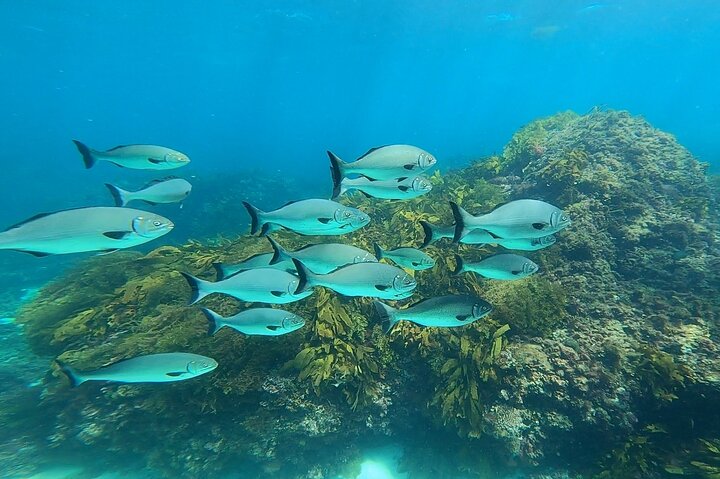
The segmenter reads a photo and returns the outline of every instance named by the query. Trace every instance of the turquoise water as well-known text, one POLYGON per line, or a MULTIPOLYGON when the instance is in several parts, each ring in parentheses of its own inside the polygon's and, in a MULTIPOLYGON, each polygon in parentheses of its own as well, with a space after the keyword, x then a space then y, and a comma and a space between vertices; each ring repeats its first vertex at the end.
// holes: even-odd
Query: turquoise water
MULTIPOLYGON (((95 2, 74 0, 0 3, 0 192, 0 230, 43 212, 114 204, 103 183, 136 189, 151 180, 177 174, 193 184, 192 194, 181 203, 137 206, 172 219, 171 233, 133 249, 138 255, 126 278, 112 267, 129 259, 121 253, 85 253, 39 257, 0 249, 0 409, 0 477, 41 479, 193 477, 335 479, 336 470, 350 470, 342 479, 607 479, 613 460, 625 446, 629 461, 652 463, 633 478, 670 478, 677 467, 692 479, 715 477, 689 467, 690 461, 712 461, 702 443, 720 438, 720 419, 707 403, 719 397, 720 308, 712 293, 718 289, 718 177, 689 181, 684 175, 720 172, 720 4, 712 1, 446 1, 216 1, 95 2), (247 200, 265 211, 302 198, 327 198, 332 188, 326 149, 351 162, 371 148, 390 144, 415 144, 437 157, 440 175, 462 170, 466 184, 434 182, 433 203, 368 203, 358 194, 342 201, 377 213, 372 225, 408 214, 407 223, 451 221, 447 202, 478 195, 468 207, 477 214, 525 193, 569 208, 574 227, 556 246, 533 256, 541 265, 540 276, 571 295, 559 309, 570 316, 547 330, 516 327, 484 361, 497 363, 486 394, 479 436, 432 403, 446 359, 463 345, 460 332, 386 342, 372 324, 370 304, 339 296, 338 304, 368 321, 366 333, 353 333, 367 346, 384 351, 381 387, 367 410, 349 408, 341 392, 347 380, 340 367, 323 393, 283 365, 314 340, 272 338, 266 343, 219 333, 217 343, 199 342, 143 336, 143 348, 121 342, 155 316, 136 313, 152 293, 125 290, 131 280, 156 278, 140 255, 166 245, 197 261, 176 267, 203 275, 215 260, 229 261, 271 250, 245 246, 251 220, 241 203, 247 200), (220 379, 198 378, 196 385, 173 385, 166 389, 87 384, 70 391, 52 362, 59 357, 78 359, 87 351, 110 362, 179 345, 194 351, 199 343, 245 364, 267 351, 292 352, 287 358, 266 358, 267 369, 216 370, 220 379), (492 165, 522 126, 565 110, 590 117, 624 109, 655 127, 656 139, 636 122, 618 134, 614 117, 602 124, 608 135, 583 144, 572 131, 545 125, 556 137, 523 146, 527 168, 494 168, 463 170, 481 159, 492 165), (164 145, 186 153, 193 161, 177 171, 137 170, 103 163, 85 170, 73 138, 102 151, 123 144, 164 145), (79 298, 51 296, 57 285, 88 286, 77 272, 98 264, 117 275, 94 288, 103 298, 128 296, 122 314, 103 303, 70 309, 37 329, 18 320, 49 297, 51 312, 79 298), (681 171, 662 148, 675 142, 687 149, 692 167, 681 171), (620 174, 643 150, 654 156, 631 181, 620 174), (72 329, 52 329, 88 310, 97 317, 72 329), (231 455, 240 430, 249 435, 248 448, 225 462, 216 456, 231 455), (293 444, 276 444, 277 436, 262 438, 262 428, 291 436, 293 444), (282 416, 272 407, 303 411, 303 422, 282 416), (286 386, 294 402, 281 403, 275 394, 286 386), (618 279, 609 287, 593 280, 603 275, 618 279), (559 415, 556 404, 572 404, 571 413, 559 415), (177 438, 162 429, 176 419, 177 438), (237 416, 221 417, 237 399, 237 416), (585 294, 589 288, 599 290, 592 305, 585 294), (174 415, 179 397, 190 406, 174 415), (364 434, 349 439, 342 434, 358 429, 364 434), (652 196, 641 215, 635 207, 652 196)), ((508 294, 483 283, 460 283, 446 275, 426 283, 418 272, 421 294, 446 283, 449 290, 530 300, 514 289, 508 294)), ((388 236, 370 238, 388 246, 422 242, 393 222, 388 236)), ((448 245, 448 257, 478 250, 448 245)), ((304 246, 304 237, 280 236, 294 247, 304 246)), ((162 290, 176 305, 187 298, 162 290)), ((194 309, 182 318, 200 325, 194 309)), ((503 304, 495 317, 513 316, 503 304)), ((526 291, 546 291, 533 282, 526 291)), ((218 300, 212 307, 234 306, 218 300)))

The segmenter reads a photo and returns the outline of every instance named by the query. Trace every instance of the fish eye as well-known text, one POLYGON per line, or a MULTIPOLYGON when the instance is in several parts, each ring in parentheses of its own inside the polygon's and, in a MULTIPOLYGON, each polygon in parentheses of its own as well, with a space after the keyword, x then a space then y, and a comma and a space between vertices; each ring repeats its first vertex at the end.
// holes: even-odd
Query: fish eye
POLYGON ((153 222, 153 225, 157 227, 160 227, 162 223, 161 222, 156 220, 156 221, 153 222))

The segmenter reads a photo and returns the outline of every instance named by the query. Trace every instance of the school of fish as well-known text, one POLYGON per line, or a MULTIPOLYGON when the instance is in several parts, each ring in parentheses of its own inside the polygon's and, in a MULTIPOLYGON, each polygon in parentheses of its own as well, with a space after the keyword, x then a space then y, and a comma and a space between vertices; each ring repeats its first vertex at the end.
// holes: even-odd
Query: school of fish
MULTIPOLYGON (((269 235, 281 229, 308 236, 338 236, 361 229, 372 220, 365 212, 334 201, 353 189, 371 198, 398 200, 415 198, 431 191, 433 185, 424 173, 438 163, 433 155, 413 145, 389 145, 371 149, 355 161, 348 164, 328 150, 333 186, 331 199, 305 199, 289 203, 272 211, 262 211, 248 202, 242 202, 251 217, 250 235, 266 236, 274 252, 258 254, 235 264, 215 264, 216 281, 207 281, 180 271, 191 289, 190 305, 212 294, 225 294, 246 302, 276 305, 299 301, 311 295, 315 287, 324 287, 344 296, 376 298, 373 305, 385 331, 389 333, 400 320, 428 327, 461 327, 487 316, 494 307, 479 296, 450 295, 425 299, 406 307, 391 306, 377 300, 402 300, 412 296, 418 281, 406 270, 419 271, 433 268, 437 261, 421 249, 443 239, 470 245, 498 245, 510 250, 535 251, 553 245, 557 240, 555 234, 571 225, 571 220, 561 209, 537 199, 517 199, 476 217, 451 200, 454 225, 440 226, 420 221, 426 237, 420 249, 403 245, 390 250, 374 243, 374 254, 352 245, 329 242, 308 245, 290 252, 269 235)), ((156 214, 126 207, 131 201, 142 201, 150 205, 183 202, 193 187, 186 179, 172 177, 155 180, 134 192, 106 183, 115 207, 95 206, 38 214, 0 232, 0 249, 15 250, 38 256, 86 252, 108 253, 150 242, 172 231, 173 221, 156 214)), ((123 383, 153 383, 183 381, 212 371, 219 366, 215 359, 184 352, 168 352, 128 358, 90 371, 79 371, 56 359, 57 365, 75 387, 87 381, 107 381, 123 383)), ((103 161, 128 169, 153 170, 175 169, 190 164, 190 157, 170 148, 153 145, 126 145, 99 152, 73 139, 87 169, 103 161)), ((274 336, 290 333, 304 327, 305 319, 285 310, 265 306, 246 309, 226 318, 207 308, 199 308, 208 320, 210 336, 227 327, 245 335, 274 336)), ((514 281, 536 273, 540 267, 530 259, 515 253, 502 253, 471 262, 455 254, 455 275, 471 272, 493 280, 514 281)))

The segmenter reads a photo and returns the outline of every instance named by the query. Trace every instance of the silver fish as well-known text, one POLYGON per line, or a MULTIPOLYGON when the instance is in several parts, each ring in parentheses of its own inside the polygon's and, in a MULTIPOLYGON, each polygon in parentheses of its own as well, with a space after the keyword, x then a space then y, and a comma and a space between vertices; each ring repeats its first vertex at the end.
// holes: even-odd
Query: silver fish
POLYGON ((326 274, 348 264, 362 263, 367 262, 378 262, 378 259, 370 253, 360 248, 354 246, 338 243, 329 243, 312 245, 308 245, 295 251, 290 252, 281 247, 275 240, 268 236, 268 238, 274 250, 274 255, 270 262, 271 265, 282 264, 297 259, 312 271, 319 274, 326 274))
MULTIPOLYGON (((552 245, 556 242, 556 238, 553 234, 537 238, 526 238, 506 239, 493 237, 490 233, 482 229, 473 229, 461 238, 459 242, 463 244, 496 244, 504 248, 513 250, 534 251, 542 249, 552 245)), ((425 221, 420 221, 423 228, 425 236, 421 249, 441 239, 447 238, 452 239, 455 233, 455 226, 437 226, 425 221)))
POLYGON ((279 309, 267 308, 254 308, 243 311, 235 315, 228 317, 223 317, 211 310, 206 308, 200 308, 210 322, 209 334, 213 335, 226 326, 248 335, 277 336, 292 332, 304 326, 305 320, 299 316, 293 313, 279 309))
POLYGON ((384 199, 396 199, 400 200, 416 198, 432 191, 432 185, 429 179, 425 176, 406 177, 406 176, 388 180, 375 180, 362 176, 354 179, 343 178, 339 184, 334 185, 332 200, 336 198, 348 191, 357 190, 369 197, 384 199))
POLYGON ((65 210, 51 213, 37 215, 11 227, 0 233, 0 249, 16 250, 40 256, 96 251, 108 252, 133 247, 153 240, 170 232, 174 226, 170 220, 159 215, 130 208, 106 207, 91 207, 65 210))
POLYGON ((398 265, 405 268, 413 270, 423 270, 432 268, 435 264, 435 260, 425 253, 417 249, 408 247, 402 247, 387 251, 383 250, 377 243, 373 243, 376 257, 379 259, 385 258, 390 259, 398 265))
POLYGON ((515 280, 523 278, 535 273, 539 269, 538 265, 529 259, 519 255, 513 254, 497 254, 484 259, 475 263, 466 263, 459 255, 455 255, 456 267, 452 274, 460 274, 464 272, 473 272, 490 279, 505 280, 515 280))
POLYGON ((411 173, 415 175, 427 170, 436 164, 435 156, 417 147, 409 145, 389 145, 371 149, 361 157, 351 163, 346 163, 330 151, 326 152, 330 158, 333 183, 338 186, 344 177, 351 175, 362 175, 377 180, 386 180, 406 176, 411 173))
POLYGON ((210 372, 218 366, 217 362, 212 358, 190 353, 174 352, 146 355, 119 361, 92 371, 78 371, 57 359, 56 362, 60 368, 67 376, 73 386, 77 386, 87 381, 109 381, 125 383, 149 383, 172 382, 186 380, 210 372))
POLYGON ((121 145, 106 151, 97 151, 76 140, 73 140, 84 161, 86 168, 91 168, 99 161, 106 161, 126 168, 148 170, 164 170, 178 168, 189 164, 190 160, 188 156, 180 152, 165 147, 154 145, 121 145))
POLYGON ((213 263, 213 266, 217 273, 216 281, 220 281, 241 271, 260 268, 271 268, 286 271, 291 273, 295 273, 294 265, 290 259, 279 261, 274 264, 269 264, 275 254, 273 253, 261 253, 252 256, 241 262, 232 264, 218 263, 213 263))
POLYGON ((403 320, 410 321, 423 326, 434 327, 454 327, 468 325, 490 313, 493 308, 488 302, 478 297, 467 295, 450 295, 425 299, 418 302, 405 309, 396 309, 376 300, 373 304, 385 331, 389 332, 398 322, 403 320))
POLYGON ((128 191, 111 184, 105 184, 115 200, 116 206, 122 207, 135 200, 143 201, 152 205, 181 202, 191 193, 192 185, 187 181, 180 178, 170 178, 172 179, 154 180, 140 190, 134 191, 128 191))
POLYGON ((242 301, 276 304, 284 304, 300 300, 310 295, 313 291, 296 292, 299 282, 298 277, 288 272, 271 268, 259 268, 240 272, 221 281, 213 282, 202 280, 186 273, 182 273, 192 290, 192 296, 189 304, 193 304, 212 293, 220 293, 232 296, 242 301))
MULTIPOLYGON (((447 226, 437 226, 425 221, 420 221, 423 228, 425 236, 421 249, 441 239, 445 238, 452 239, 455 233, 455 225, 447 226)), ((463 244, 486 244, 498 241, 489 233, 482 229, 473 229, 461 238, 459 242, 463 244)))
POLYGON ((548 235, 543 237, 535 238, 501 239, 494 240, 496 243, 506 249, 526 251, 536 251, 552 245, 556 243, 557 239, 554 235, 548 235))
POLYGON ((572 222, 563 211, 556 207, 543 201, 528 199, 522 199, 509 202, 498 207, 488 214, 477 216, 473 216, 455 203, 450 202, 455 220, 455 229, 454 241, 458 242, 464 235, 474 229, 481 228, 487 231, 496 238, 510 239, 523 238, 537 238, 557 232, 569 226, 572 222))
POLYGON ((294 262, 300 278, 296 293, 302 293, 316 286, 322 286, 346 296, 364 296, 388 299, 402 299, 410 296, 417 285, 415 279, 397 267, 382 263, 361 263, 346 265, 333 272, 322 275, 313 272, 295 258, 294 262))
POLYGON ((251 234, 256 234, 259 230, 261 235, 266 235, 282 227, 304 235, 337 235, 349 233, 365 226, 370 222, 369 216, 358 209, 345 206, 330 200, 316 199, 308 199, 288 203, 279 209, 269 212, 264 212, 256 208, 247 202, 243 202, 251 218, 251 234))

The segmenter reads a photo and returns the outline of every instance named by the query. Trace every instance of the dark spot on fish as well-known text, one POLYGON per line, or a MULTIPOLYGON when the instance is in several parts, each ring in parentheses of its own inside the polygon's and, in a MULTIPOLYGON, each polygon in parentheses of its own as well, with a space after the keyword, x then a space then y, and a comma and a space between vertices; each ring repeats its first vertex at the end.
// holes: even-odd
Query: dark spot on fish
POLYGON ((459 321, 465 321, 470 318, 470 315, 457 315, 456 318, 459 321))
POLYGON ((327 224, 331 222, 332 220, 332 218, 329 218, 323 217, 321 218, 317 218, 318 221, 324 224, 327 224))
POLYGON ((522 271, 518 270, 515 270, 511 271, 511 274, 514 275, 518 275, 522 273, 522 271))
POLYGON ((545 229, 548 225, 548 223, 534 223, 533 222, 532 227, 537 230, 541 230, 545 229))
POLYGON ((165 374, 168 376, 172 377, 176 377, 183 376, 181 375, 188 373, 185 371, 180 371, 176 372, 170 372, 165 374))
POLYGON ((422 264, 418 262, 411 262, 412 265, 418 267, 416 266, 420 266, 422 264))
POLYGON ((119 240, 122 239, 133 232, 129 231, 110 231, 108 232, 104 232, 103 235, 111 239, 119 240))
POLYGON ((271 325, 267 325, 266 328, 271 331, 276 331, 281 328, 278 327, 280 326, 271 325))
POLYGON ((273 296, 280 297, 281 297, 287 294, 286 292, 280 291, 272 291, 270 292, 273 296))
POLYGON ((390 286, 378 284, 374 286, 377 290, 384 291, 385 291, 390 288, 388 287, 390 286))

